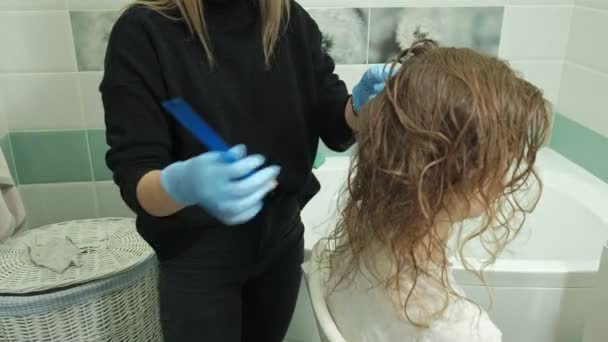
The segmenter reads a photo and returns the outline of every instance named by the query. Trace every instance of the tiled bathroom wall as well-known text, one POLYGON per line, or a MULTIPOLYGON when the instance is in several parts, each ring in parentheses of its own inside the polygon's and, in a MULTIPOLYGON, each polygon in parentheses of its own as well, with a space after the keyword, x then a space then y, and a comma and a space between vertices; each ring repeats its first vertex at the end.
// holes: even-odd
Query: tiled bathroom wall
MULTIPOLYGON (((104 51, 111 28, 120 10, 130 0, 1 0, 0 8, 0 145, 12 164, 28 211, 29 225, 34 226, 75 218, 131 215, 120 199, 104 161, 105 145, 103 113, 98 87, 102 75, 104 51)), ((541 87, 552 102, 564 107, 567 117, 589 127, 601 122, 602 118, 594 118, 596 111, 580 111, 577 104, 561 98, 569 93, 560 85, 572 82, 576 76, 568 76, 572 69, 584 66, 592 76, 606 71, 602 66, 606 58, 581 56, 577 48, 567 48, 571 20, 580 37, 586 29, 580 25, 595 25, 586 17, 605 13, 604 0, 586 0, 576 4, 571 0, 300 0, 319 23, 324 35, 324 44, 338 64, 337 71, 351 88, 370 63, 383 62, 408 45, 415 33, 438 39, 445 44, 470 47, 505 58, 528 79, 541 87)), ((608 128, 604 119, 604 128, 591 130, 604 136, 608 128)), ((602 37, 598 30, 598 45, 602 37)))
POLYGON ((0 111, 0 149, 6 160, 10 172, 13 177, 15 177, 16 173, 14 165, 14 161, 12 151, 6 117, 2 111, 0 111))
POLYGON ((572 17, 570 36, 561 84, 558 107, 563 116, 559 117, 555 125, 554 137, 552 143, 553 147, 565 156, 583 166, 604 180, 608 181, 608 46, 605 42, 608 31, 608 0, 577 0, 572 17))

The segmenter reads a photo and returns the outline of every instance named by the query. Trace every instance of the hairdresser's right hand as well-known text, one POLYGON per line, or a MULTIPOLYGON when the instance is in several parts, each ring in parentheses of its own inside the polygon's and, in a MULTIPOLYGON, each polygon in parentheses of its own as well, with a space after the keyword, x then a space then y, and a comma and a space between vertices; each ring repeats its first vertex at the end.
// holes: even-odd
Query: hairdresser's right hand
POLYGON ((254 218, 261 210, 263 206, 263 199, 276 185, 275 180, 281 169, 277 166, 272 166, 257 170, 265 163, 264 156, 256 155, 247 156, 245 146, 239 145, 224 153, 220 152, 208 152, 183 162, 176 162, 161 171, 161 184, 166 193, 175 201, 186 206, 198 205, 203 208, 210 214, 226 225, 235 225, 245 223, 254 218), (227 152, 231 156, 226 159, 227 152), (228 162, 231 158, 235 162, 228 162))

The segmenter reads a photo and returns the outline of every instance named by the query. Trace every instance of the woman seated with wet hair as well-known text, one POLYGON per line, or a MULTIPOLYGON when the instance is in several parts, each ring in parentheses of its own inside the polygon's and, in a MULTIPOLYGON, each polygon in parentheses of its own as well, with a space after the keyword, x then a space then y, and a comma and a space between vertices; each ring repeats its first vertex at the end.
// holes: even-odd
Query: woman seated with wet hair
MULTIPOLYGON (((551 120, 550 109, 540 90, 520 77, 503 61, 468 49, 440 47, 431 40, 420 40, 401 54, 399 61, 401 65, 382 93, 367 106, 366 118, 358 132, 358 147, 351 169, 348 184, 341 207, 341 220, 331 239, 319 243, 315 248, 313 257, 324 277, 328 309, 340 332, 348 342, 403 341, 432 342, 486 342, 501 341, 501 332, 479 306, 468 299, 454 281, 448 259, 453 255, 463 259, 463 247, 469 242, 480 243, 488 253, 487 264, 491 264, 518 232, 526 215, 534 208, 535 201, 522 202, 517 194, 533 187, 540 190, 540 180, 534 168, 537 153, 548 136, 551 120)), ((468 269, 479 274, 480 270, 466 265, 468 269)), ((538 190, 532 197, 537 199, 540 194, 538 190)))

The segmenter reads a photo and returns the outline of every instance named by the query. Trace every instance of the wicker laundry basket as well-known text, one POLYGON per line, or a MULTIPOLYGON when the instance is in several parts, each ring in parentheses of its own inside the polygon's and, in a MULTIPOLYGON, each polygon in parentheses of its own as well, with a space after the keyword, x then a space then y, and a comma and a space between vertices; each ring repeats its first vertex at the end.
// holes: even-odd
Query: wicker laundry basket
POLYGON ((138 235, 132 219, 101 219, 65 222, 48 226, 26 232, 0 245, 0 342, 92 342, 101 341, 156 342, 162 340, 159 315, 157 263, 152 250, 138 235), (31 246, 54 238, 68 238, 79 250, 79 266, 71 266, 61 274, 33 263, 29 250, 31 246))

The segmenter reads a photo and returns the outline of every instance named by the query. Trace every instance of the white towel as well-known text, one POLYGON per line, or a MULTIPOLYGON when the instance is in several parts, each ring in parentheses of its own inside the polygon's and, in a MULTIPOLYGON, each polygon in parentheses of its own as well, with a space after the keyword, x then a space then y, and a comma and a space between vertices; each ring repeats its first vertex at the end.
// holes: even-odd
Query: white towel
POLYGON ((4 241, 14 234, 23 224, 25 219, 25 210, 19 194, 12 178, 5 158, 1 149, 0 152, 0 242, 4 241))
POLYGON ((32 262, 37 265, 45 267, 61 274, 72 265, 80 268, 80 263, 78 258, 80 251, 78 247, 76 247, 70 239, 66 237, 52 239, 41 244, 30 246, 30 255, 32 262))

